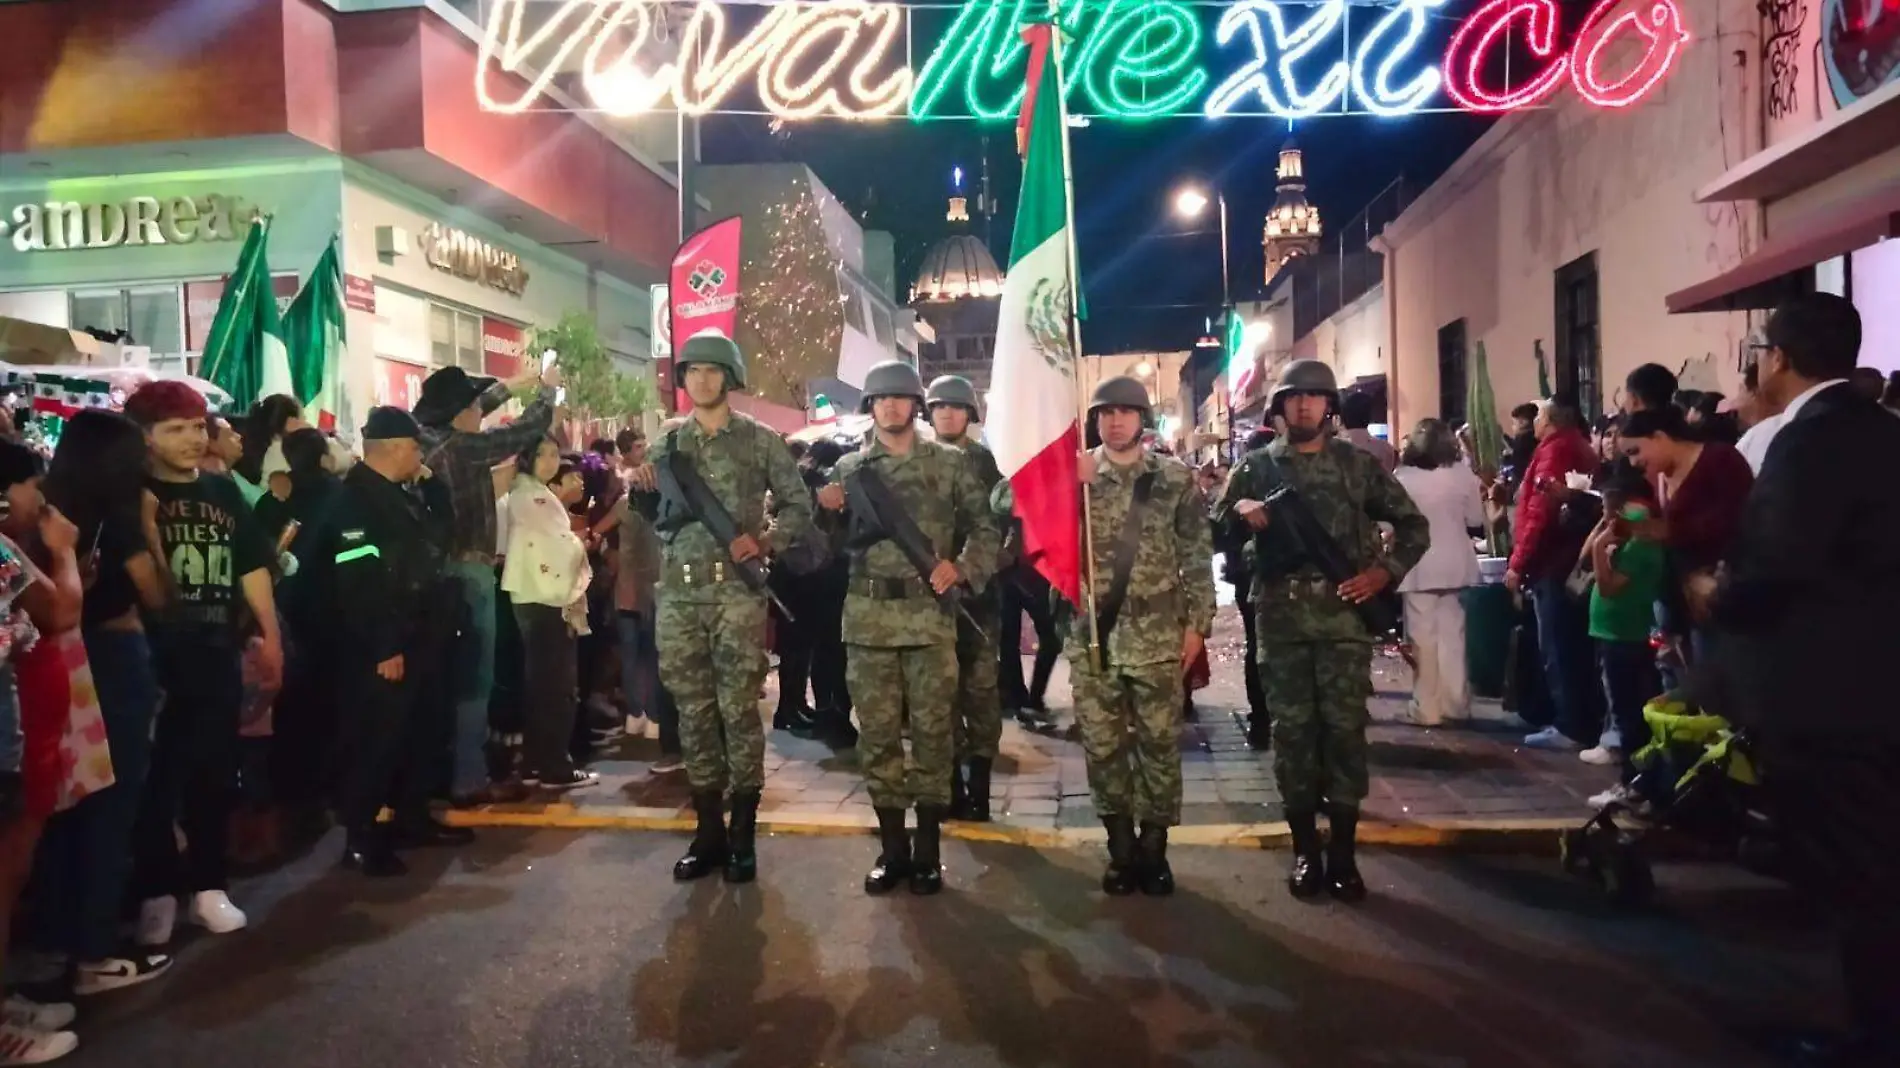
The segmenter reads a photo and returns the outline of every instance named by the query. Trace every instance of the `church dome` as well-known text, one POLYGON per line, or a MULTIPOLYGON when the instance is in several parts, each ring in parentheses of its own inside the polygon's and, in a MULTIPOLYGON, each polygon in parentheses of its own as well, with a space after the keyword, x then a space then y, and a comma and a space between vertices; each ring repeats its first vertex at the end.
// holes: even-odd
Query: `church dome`
POLYGON ((913 302, 951 301, 968 297, 991 297, 1000 295, 1004 276, 989 250, 979 238, 970 234, 958 234, 941 239, 926 252, 912 288, 913 302))

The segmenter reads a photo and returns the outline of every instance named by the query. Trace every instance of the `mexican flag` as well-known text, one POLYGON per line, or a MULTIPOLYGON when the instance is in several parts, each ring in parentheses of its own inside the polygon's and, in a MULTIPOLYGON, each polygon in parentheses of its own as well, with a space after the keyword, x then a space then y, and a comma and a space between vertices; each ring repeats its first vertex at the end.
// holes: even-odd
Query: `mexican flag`
POLYGON ((1076 459, 1080 444, 1071 321, 1074 280, 1068 217, 1067 132, 1063 107, 1058 44, 1048 20, 1027 23, 1022 31, 1029 46, 1027 88, 1017 134, 1025 166, 1009 261, 1001 297, 987 434, 1000 469, 1011 485, 1015 515, 1023 523, 1024 556, 1073 604, 1081 604, 1081 498, 1076 459))
POLYGON ((232 397, 234 411, 245 412, 260 396, 294 392, 288 357, 266 257, 270 217, 261 215, 252 225, 233 273, 227 281, 199 363, 199 375, 223 388, 232 397))
POLYGON ((338 378, 346 338, 343 287, 337 243, 334 238, 283 317, 282 325, 289 352, 289 368, 296 398, 308 409, 307 417, 322 429, 334 429, 339 415, 338 378))

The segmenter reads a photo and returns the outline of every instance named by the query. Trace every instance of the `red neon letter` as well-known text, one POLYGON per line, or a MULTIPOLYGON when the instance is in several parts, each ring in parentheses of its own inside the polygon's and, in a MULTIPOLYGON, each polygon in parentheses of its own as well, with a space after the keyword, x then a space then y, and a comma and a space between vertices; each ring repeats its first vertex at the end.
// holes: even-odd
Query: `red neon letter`
POLYGON ((1609 20, 1600 18, 1619 0, 1603 0, 1584 22, 1570 55, 1570 74, 1577 91, 1585 100, 1599 107, 1622 108, 1638 102, 1668 74, 1688 35, 1675 0, 1646 0, 1636 8, 1609 20), (1647 48, 1639 61, 1623 77, 1606 83, 1601 76, 1602 53, 1627 27, 1646 40, 1647 48))
POLYGON ((1495 92, 1480 83, 1481 68, 1497 42, 1517 18, 1524 20, 1528 47, 1539 60, 1549 60, 1555 51, 1559 13, 1554 0, 1492 0, 1468 16, 1449 44, 1444 65, 1446 92, 1461 106, 1472 111, 1494 113, 1530 106, 1555 91, 1572 64, 1570 57, 1560 55, 1524 85, 1495 92))

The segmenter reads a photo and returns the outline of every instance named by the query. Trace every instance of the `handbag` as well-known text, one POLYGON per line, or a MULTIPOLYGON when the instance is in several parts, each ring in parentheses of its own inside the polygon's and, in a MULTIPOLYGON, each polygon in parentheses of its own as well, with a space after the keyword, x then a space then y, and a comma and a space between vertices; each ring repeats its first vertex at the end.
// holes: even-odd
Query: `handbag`
POLYGON ((67 810, 84 798, 112 786, 116 782, 105 725, 83 640, 76 629, 45 640, 53 642, 67 671, 70 690, 69 714, 65 732, 59 743, 61 775, 55 811, 67 810))

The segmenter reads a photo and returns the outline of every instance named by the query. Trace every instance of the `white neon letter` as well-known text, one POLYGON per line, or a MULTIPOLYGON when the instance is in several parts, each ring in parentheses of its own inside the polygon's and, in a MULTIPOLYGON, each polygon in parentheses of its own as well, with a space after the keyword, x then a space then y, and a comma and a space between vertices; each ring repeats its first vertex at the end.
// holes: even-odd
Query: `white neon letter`
POLYGON ((1427 66, 1402 88, 1394 90, 1388 85, 1395 68, 1410 56, 1427 27, 1427 10, 1442 7, 1444 0, 1403 0, 1376 24, 1362 41, 1352 64, 1352 85, 1354 93, 1368 111, 1381 116, 1397 116, 1414 112, 1435 94, 1442 83, 1442 76, 1437 66, 1427 66), (1375 51, 1402 20, 1407 24, 1403 33, 1390 45, 1384 58, 1378 62, 1371 78, 1367 77, 1375 51))
POLYGON ((1326 0, 1290 34, 1279 4, 1265 0, 1242 0, 1227 9, 1217 27, 1216 42, 1224 45, 1244 29, 1254 56, 1210 94, 1203 113, 1214 118, 1230 113, 1245 95, 1256 94, 1267 112, 1283 118, 1303 118, 1319 113, 1338 101, 1346 91, 1352 67, 1344 57, 1328 70, 1312 93, 1303 93, 1293 78, 1293 66, 1320 45, 1342 23, 1346 15, 1345 0, 1326 0), (1277 90, 1263 70, 1272 60, 1278 84, 1277 90), (1270 29, 1271 48, 1260 24, 1263 15, 1270 29))

